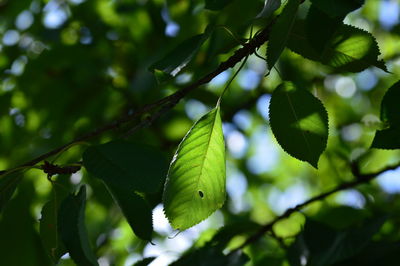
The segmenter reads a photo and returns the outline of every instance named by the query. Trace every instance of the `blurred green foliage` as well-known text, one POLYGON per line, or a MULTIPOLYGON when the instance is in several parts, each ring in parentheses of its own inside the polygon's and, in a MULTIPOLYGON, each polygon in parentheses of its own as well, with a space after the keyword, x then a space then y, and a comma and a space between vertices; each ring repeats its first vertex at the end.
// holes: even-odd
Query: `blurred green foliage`
MULTIPOLYGON (((331 234, 333 240, 349 228, 369 229, 371 217, 387 215, 388 219, 363 242, 362 249, 354 251, 351 258, 344 256, 340 266, 379 261, 374 265, 395 265, 400 239, 400 188, 394 177, 400 178, 399 170, 382 174, 377 181, 335 194, 275 224, 272 231, 244 248, 244 254, 222 255, 237 247, 256 229, 295 205, 352 178, 351 163, 357 161, 362 172, 373 172, 399 162, 400 151, 369 149, 376 131, 385 127, 380 119, 381 101, 385 93, 400 77, 400 27, 398 21, 389 27, 383 21, 382 12, 389 12, 382 3, 389 2, 398 7, 399 1, 366 0, 364 5, 346 16, 345 23, 370 32, 375 38, 390 74, 372 66, 357 74, 339 73, 326 65, 313 62, 293 52, 291 41, 268 76, 265 59, 252 55, 225 95, 220 107, 227 150, 227 198, 224 206, 203 223, 177 235, 166 223, 161 207, 162 189, 153 194, 141 194, 153 209, 153 245, 136 237, 103 183, 89 175, 83 167, 78 173, 53 175, 51 183, 41 169, 22 169, 18 173, 23 177, 10 201, 6 203, 14 187, 8 183, 9 177, 0 177, 0 265, 53 265, 46 244, 41 241, 39 222, 43 206, 55 196, 53 186, 59 186, 65 192, 77 191, 82 184, 87 184, 87 200, 84 218, 90 244, 101 265, 130 265, 146 257, 155 256, 151 265, 164 265, 178 259, 187 250, 198 249, 182 258, 191 263, 201 258, 240 265, 249 260, 246 265, 287 265, 292 261, 293 249, 301 247, 302 229, 313 223, 325 223, 315 235, 331 234), (318 170, 293 158, 283 151, 273 136, 269 125, 268 110, 270 95, 283 80, 289 80, 321 99, 329 115, 329 134, 327 148, 319 159, 318 170)), ((16 167, 50 150, 54 149, 123 115, 133 113, 142 106, 167 96, 213 70, 245 41, 270 22, 272 17, 254 20, 264 7, 263 0, 202 1, 195 0, 0 0, 0 170, 16 167), (207 34, 194 54, 190 54, 186 67, 173 78, 159 80, 148 70, 186 40, 200 34, 207 34)), ((149 125, 129 136, 128 141, 153 146, 165 160, 171 160, 180 141, 194 122, 214 106, 228 79, 236 70, 231 68, 206 85, 196 89, 171 110, 149 125)), ((50 159, 58 165, 72 165, 82 161, 82 155, 88 145, 104 143, 121 137, 139 122, 147 119, 146 113, 135 121, 91 139, 89 143, 78 143, 50 159)), ((298 18, 305 19, 312 1, 307 1, 299 7, 298 18)), ((58 265, 75 265, 69 256, 63 256, 58 265)), ((266 53, 266 44, 257 51, 263 57, 266 53)), ((303 46, 298 48, 306 58, 303 46)), ((352 1, 355 9, 360 1, 352 1)), ((321 239, 311 240, 311 246, 321 239)), ((318 258, 326 254, 316 252, 318 258)))

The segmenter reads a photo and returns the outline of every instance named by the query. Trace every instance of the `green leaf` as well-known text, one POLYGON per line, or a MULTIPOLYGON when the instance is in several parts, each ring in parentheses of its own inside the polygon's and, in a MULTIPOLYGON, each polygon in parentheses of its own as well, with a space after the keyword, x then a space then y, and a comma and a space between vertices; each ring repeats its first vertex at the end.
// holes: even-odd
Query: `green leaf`
POLYGON ((256 19, 261 18, 269 18, 281 5, 281 0, 265 0, 264 7, 262 11, 256 16, 256 19))
POLYGON ((180 230, 184 230, 202 221, 223 205, 226 196, 225 185, 226 174, 225 163, 225 148, 220 115, 220 110, 219 106, 205 115, 195 123, 179 145, 171 163, 164 191, 163 200, 165 213, 173 227, 180 230))
POLYGON ((185 266, 189 265, 194 266, 218 266, 222 265, 227 266, 240 266, 245 265, 249 258, 244 254, 240 251, 238 251, 228 255, 224 255, 221 250, 211 247, 203 247, 188 253, 183 256, 178 260, 171 264, 171 266, 185 266))
POLYGON ((61 238, 72 259, 79 265, 98 265, 97 260, 90 246, 84 222, 84 217, 86 197, 86 189, 83 185, 77 195, 70 194, 61 204, 58 215, 58 225, 60 232, 61 238))
POLYGON ((400 149, 400 110, 398 102, 398 99, 400 99, 400 80, 390 87, 383 97, 381 104, 381 110, 380 116, 383 123, 389 127, 382 130, 377 131, 371 146, 372 148, 389 149, 400 149))
POLYGON ((364 4, 364 0, 311 0, 312 3, 320 9, 325 12, 327 16, 334 17, 340 17, 344 18, 348 13, 359 8, 364 4))
POLYGON ((269 108, 270 122, 272 131, 280 145, 288 154, 300 160, 309 162, 313 166, 317 168, 319 158, 326 147, 328 135, 328 118, 327 113, 322 103, 308 91, 298 88, 293 84, 288 81, 278 86, 272 95, 269 108))
POLYGON ((149 257, 145 258, 139 261, 132 265, 135 266, 146 266, 148 265, 156 259, 156 257, 149 257))
POLYGON ((83 154, 83 164, 88 172, 101 179, 107 184, 111 184, 116 187, 124 187, 132 190, 151 193, 157 192, 160 187, 163 177, 166 173, 167 165, 165 158, 159 151, 149 146, 142 144, 136 144, 125 141, 113 141, 108 143, 89 147, 83 154))
POLYGON ((137 194, 131 189, 125 187, 112 185, 114 184, 105 182, 107 187, 114 199, 118 204, 127 220, 135 235, 145 240, 151 240, 151 235, 153 230, 152 223, 152 210, 147 202, 141 196, 137 194))
POLYGON ((362 250, 370 241, 373 235, 378 232, 386 219, 386 217, 380 217, 367 220, 360 226, 353 226, 341 231, 337 231, 321 223, 308 219, 307 220, 303 231, 297 236, 296 240, 289 250, 289 259, 292 265, 303 265, 299 261, 306 259, 307 265, 320 266, 331 265, 353 256, 362 250))
POLYGON ((61 204, 62 199, 67 195, 66 191, 62 189, 56 185, 54 185, 51 200, 44 205, 41 212, 40 227, 40 236, 44 246, 46 250, 53 262, 53 263, 57 264, 62 255, 63 255, 67 252, 61 240, 59 233, 58 226, 59 228, 58 219, 58 211, 61 204))
POLYGON ((400 127, 393 127, 391 128, 382 130, 378 130, 375 134, 373 141, 371 145, 371 148, 385 149, 400 149, 400 127))
POLYGON ((287 45, 292 51, 303 56, 304 57, 332 67, 338 72, 359 72, 371 66, 375 66, 387 72, 387 68, 382 61, 378 61, 378 57, 380 54, 379 48, 375 39, 371 34, 363 30, 347 25, 340 26, 335 33, 322 49, 319 49, 323 52, 319 52, 315 50, 308 40, 306 31, 303 20, 297 20, 287 45))
POLYGON ((337 30, 342 24, 342 18, 332 18, 328 17, 325 13, 313 5, 311 5, 308 12, 306 20, 306 32, 308 41, 315 51, 319 54, 323 53, 325 48, 334 35, 337 30))
POLYGON ((230 4, 233 0, 205 0, 205 8, 210 10, 214 10, 215 11, 223 9, 226 5, 230 4))
POLYGON ((289 38, 292 29, 295 21, 298 8, 300 4, 300 0, 288 0, 288 2, 281 13, 276 22, 273 26, 271 30, 270 38, 268 43, 267 56, 267 61, 269 69, 272 69, 278 59, 283 51, 289 38))
POLYGON ((22 179, 23 172, 19 171, 18 171, 10 173, 6 173, 2 175, 0 175, 0 212, 2 212, 4 208, 9 201, 13 195, 18 185, 22 179))
POLYGON ((158 73, 158 77, 162 77, 160 81, 163 81, 169 78, 174 77, 190 62, 200 49, 202 45, 209 37, 212 32, 212 28, 210 27, 202 34, 197 35, 185 40, 172 50, 168 53, 161 59, 153 64, 149 69, 154 73, 158 73))

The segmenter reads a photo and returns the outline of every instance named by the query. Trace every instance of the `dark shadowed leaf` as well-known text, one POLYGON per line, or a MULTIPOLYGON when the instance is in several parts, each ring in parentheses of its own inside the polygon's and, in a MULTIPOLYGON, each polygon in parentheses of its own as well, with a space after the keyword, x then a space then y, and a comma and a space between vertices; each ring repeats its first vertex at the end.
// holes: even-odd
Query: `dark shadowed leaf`
POLYGON ((136 144, 124 141, 113 141, 105 144, 89 147, 83 155, 83 164, 88 171, 90 173, 106 182, 108 184, 112 184, 116 187, 122 187, 137 191, 152 193, 157 192, 167 171, 167 163, 163 155, 157 150, 149 146, 141 144, 136 144))
POLYGON ((224 255, 221 250, 211 247, 204 247, 197 250, 188 253, 182 257, 178 260, 171 264, 171 266, 185 266, 189 265, 194 266, 218 266, 222 265, 227 266, 240 266, 245 265, 249 258, 244 254, 240 251, 232 253, 233 254, 224 255))
POLYGON ((132 265, 135 266, 146 266, 148 265, 156 259, 156 257, 149 257, 145 258, 139 261, 132 265))
POLYGON ((153 64, 149 69, 155 73, 160 72, 157 74, 160 81, 166 80, 169 77, 175 77, 193 58, 197 53, 201 47, 203 43, 207 40, 212 32, 212 28, 207 28, 205 33, 197 35, 185 40, 172 50, 168 53, 161 59, 153 64))
POLYGON ((278 59, 283 51, 289 38, 291 32, 295 21, 298 8, 300 4, 300 0, 289 0, 276 22, 273 26, 271 32, 268 44, 267 53, 267 58, 268 68, 272 69, 278 59))
POLYGON ((23 175, 23 171, 18 171, 14 172, 1 175, 0 176, 0 212, 2 212, 4 208, 13 195, 17 187, 21 180, 23 175))
POLYGON ((171 163, 166 182, 163 199, 165 213, 173 227, 180 230, 184 230, 204 220, 216 210, 222 207, 225 200, 225 179, 226 175, 225 162, 225 147, 219 106, 218 106, 205 115, 195 123, 179 145, 171 163))
POLYGON ((36 227, 38 220, 32 216, 33 201, 35 194, 35 184, 28 179, 20 184, 17 192, 0 215, 0 265, 8 265, 12 266, 27 265, 52 265, 52 263, 44 248, 36 227))
POLYGON ((82 186, 77 195, 70 194, 61 204, 58 215, 58 227, 60 231, 61 238, 66 249, 77 265, 98 265, 96 257, 91 248, 88 238, 84 218, 85 214, 86 192, 85 186, 82 186))
POLYGON ((325 12, 327 16, 334 17, 343 17, 349 13, 350 12, 355 10, 359 8, 364 4, 364 0, 311 0, 312 3, 320 9, 325 12))
POLYGON ((152 210, 147 202, 142 197, 137 194, 131 189, 124 187, 120 186, 116 186, 112 183, 107 183, 105 180, 105 183, 113 197, 121 209, 129 224, 136 235, 142 239, 147 240, 151 240, 151 236, 153 228, 152 225, 152 210))
POLYGON ((332 18, 328 17, 325 13, 313 5, 310 6, 306 19, 306 32, 308 41, 313 48, 317 54, 322 54, 327 45, 339 27, 342 26, 342 22, 341 18, 332 18))
POLYGON ((386 242, 383 241, 379 242, 372 242, 364 249, 360 253, 353 257, 335 265, 340 266, 351 266, 355 265, 372 266, 378 265, 393 266, 397 266, 399 263, 398 259, 400 248, 400 242, 386 242))
POLYGON ((388 128, 381 130, 377 131, 374 138, 371 148, 392 149, 400 149, 400 106, 398 103, 398 99, 400 99, 400 81, 398 81, 389 88, 382 100, 380 114, 381 120, 388 128))
POLYGON ((58 211, 62 201, 67 195, 67 191, 55 185, 53 187, 52 196, 51 200, 44 205, 41 212, 40 227, 40 235, 45 248, 50 257, 55 264, 59 261, 60 257, 67 252, 61 240, 58 228, 59 225, 58 220, 58 211))
POLYGON ((230 3, 235 0, 205 0, 205 9, 216 10, 214 11, 223 9, 226 5, 230 4, 230 3))
POLYGON ((269 108, 270 122, 273 133, 281 147, 292 156, 300 160, 309 162, 313 166, 317 168, 319 158, 326 147, 328 135, 328 118, 326 110, 320 100, 315 97, 309 92, 303 89, 297 88, 293 83, 285 82, 276 89, 272 95, 269 108))
POLYGON ((324 265, 331 265, 351 257, 360 252, 363 248, 367 246, 374 234, 377 233, 383 224, 386 218, 384 216, 367 220, 360 226, 353 226, 341 231, 337 231, 330 227, 321 223, 308 219, 307 220, 303 231, 297 236, 296 240, 289 250, 289 259, 292 265, 304 265, 303 261, 307 261, 307 265, 323 266, 324 265))

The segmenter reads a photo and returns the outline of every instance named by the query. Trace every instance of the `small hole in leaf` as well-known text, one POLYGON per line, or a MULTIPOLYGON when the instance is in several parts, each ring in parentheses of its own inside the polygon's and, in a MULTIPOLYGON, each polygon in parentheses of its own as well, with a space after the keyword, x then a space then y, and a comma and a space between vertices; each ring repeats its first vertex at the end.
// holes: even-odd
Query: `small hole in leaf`
POLYGON ((199 195, 202 199, 204 196, 204 195, 202 191, 198 191, 199 193, 199 195))

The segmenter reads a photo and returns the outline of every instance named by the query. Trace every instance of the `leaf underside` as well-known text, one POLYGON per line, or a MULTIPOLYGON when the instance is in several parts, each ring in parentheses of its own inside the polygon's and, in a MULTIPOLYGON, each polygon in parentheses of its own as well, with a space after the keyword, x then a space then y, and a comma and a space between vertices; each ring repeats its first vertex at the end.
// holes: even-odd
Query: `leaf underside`
POLYGON ((226 172, 225 165, 225 149, 220 112, 219 106, 205 115, 193 125, 178 147, 177 151, 171 163, 166 183, 163 197, 164 209, 166 215, 173 227, 180 230, 184 230, 202 221, 223 205, 226 196, 225 187, 226 172))
POLYGON ((20 171, 15 171, 17 172, 9 173, 0 176, 0 213, 1 213, 6 205, 12 197, 18 185, 22 179, 23 173, 20 171))
POLYGON ((320 156, 326 147, 328 135, 328 118, 327 113, 322 103, 309 92, 298 88, 293 84, 289 82, 285 82, 276 89, 272 95, 269 108, 270 116, 270 123, 273 134, 282 148, 290 155, 300 160, 309 162, 313 166, 317 168, 318 161, 320 156))

